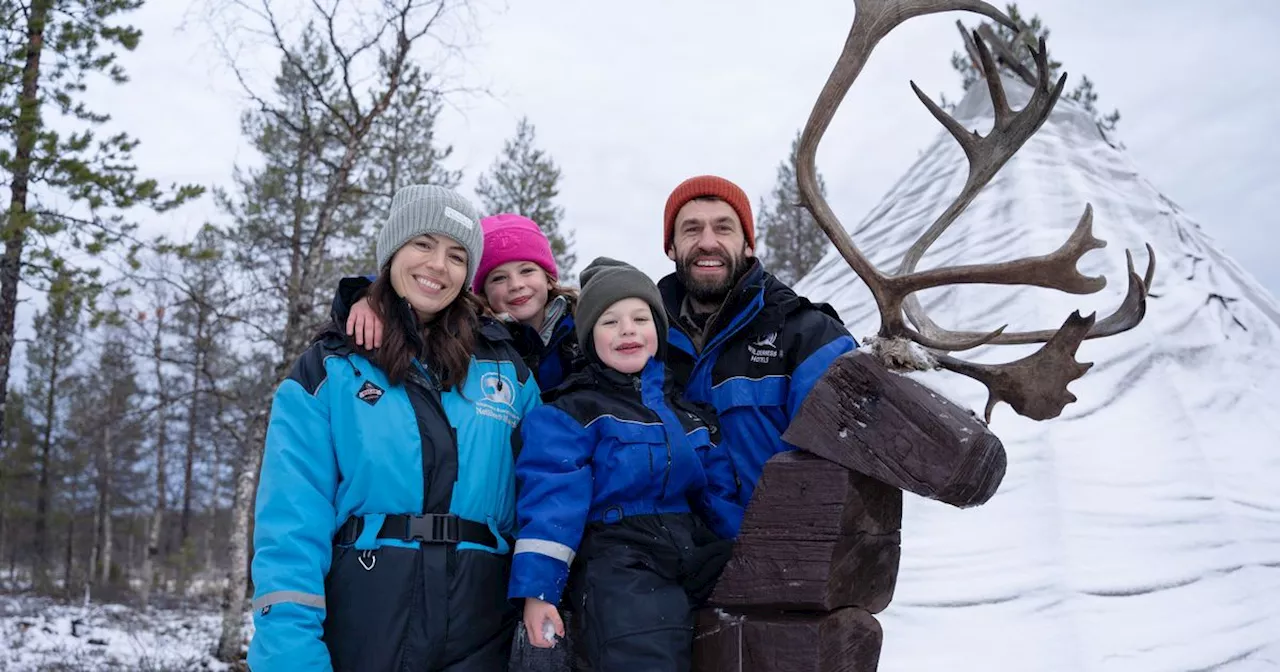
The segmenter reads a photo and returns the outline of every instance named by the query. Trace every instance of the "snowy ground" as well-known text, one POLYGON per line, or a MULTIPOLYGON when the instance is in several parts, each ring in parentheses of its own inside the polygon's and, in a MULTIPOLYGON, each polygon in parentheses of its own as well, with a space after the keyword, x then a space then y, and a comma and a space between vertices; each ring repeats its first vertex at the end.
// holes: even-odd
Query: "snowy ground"
POLYGON ((63 671, 100 671, 174 672, 192 670, 226 671, 234 669, 211 656, 219 631, 219 615, 211 609, 155 609, 145 613, 126 606, 113 604, 65 605, 46 598, 0 595, 0 672, 63 671))

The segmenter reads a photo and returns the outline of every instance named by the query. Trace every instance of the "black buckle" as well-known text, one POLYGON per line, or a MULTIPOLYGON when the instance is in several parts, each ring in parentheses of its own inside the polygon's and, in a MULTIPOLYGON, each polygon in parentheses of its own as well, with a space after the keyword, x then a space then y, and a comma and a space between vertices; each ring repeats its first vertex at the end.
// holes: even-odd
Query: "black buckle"
POLYGON ((455 514, 424 514, 409 516, 407 521, 405 540, 416 540, 426 543, 442 543, 457 544, 460 540, 458 518, 455 514))

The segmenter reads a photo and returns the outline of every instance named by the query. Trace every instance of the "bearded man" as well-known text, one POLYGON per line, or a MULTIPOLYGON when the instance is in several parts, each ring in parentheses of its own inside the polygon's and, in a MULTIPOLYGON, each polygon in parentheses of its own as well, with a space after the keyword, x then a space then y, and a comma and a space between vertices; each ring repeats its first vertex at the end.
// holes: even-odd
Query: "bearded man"
POLYGON ((858 346, 831 307, 809 302, 766 271, 755 255, 754 223, 749 198, 736 184, 717 176, 697 176, 682 182, 669 196, 664 211, 664 247, 676 270, 658 283, 669 318, 669 364, 687 399, 712 405, 720 417, 719 447, 726 448, 736 473, 737 493, 719 493, 747 507, 766 461, 778 452, 795 449, 780 439, 811 388, 836 358, 858 346))

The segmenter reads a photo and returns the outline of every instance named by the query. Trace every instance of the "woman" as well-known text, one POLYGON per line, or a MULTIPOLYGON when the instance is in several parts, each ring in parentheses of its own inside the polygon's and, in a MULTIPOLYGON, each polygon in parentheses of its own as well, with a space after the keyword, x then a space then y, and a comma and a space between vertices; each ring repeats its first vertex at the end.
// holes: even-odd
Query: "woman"
POLYGON ((332 323, 300 359, 277 391, 272 410, 258 494, 253 565, 255 636, 250 645, 249 664, 252 670, 445 670, 452 672, 505 669, 517 613, 505 598, 514 518, 512 431, 538 401, 538 387, 501 324, 482 316, 480 303, 467 292, 482 255, 482 235, 475 209, 458 194, 437 186, 411 186, 397 192, 375 248, 380 272, 366 294, 386 331, 376 352, 357 347, 345 334, 346 315, 336 310, 332 323))

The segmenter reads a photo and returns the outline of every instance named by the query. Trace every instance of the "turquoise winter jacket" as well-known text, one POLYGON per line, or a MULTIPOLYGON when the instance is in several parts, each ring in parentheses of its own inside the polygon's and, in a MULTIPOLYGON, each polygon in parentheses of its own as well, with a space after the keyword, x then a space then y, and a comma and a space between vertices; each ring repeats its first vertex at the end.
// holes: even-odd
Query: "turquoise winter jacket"
POLYGON ((488 524, 498 539, 496 548, 462 542, 456 549, 461 563, 468 552, 507 555, 515 524, 515 490, 512 433, 525 414, 540 403, 537 384, 510 344, 510 336, 498 322, 486 319, 478 333, 476 348, 464 385, 437 393, 448 426, 437 412, 424 412, 424 394, 414 384, 427 388, 429 378, 416 362, 411 380, 392 386, 383 372, 336 337, 318 341, 299 359, 274 396, 257 496, 253 562, 255 636, 251 643, 248 663, 254 671, 332 669, 323 636, 326 613, 325 579, 333 556, 335 531, 351 516, 364 516, 365 525, 353 548, 374 549, 386 546, 416 548, 420 542, 375 537, 385 515, 444 509, 462 518, 488 524), (451 490, 447 501, 430 502, 451 490))

